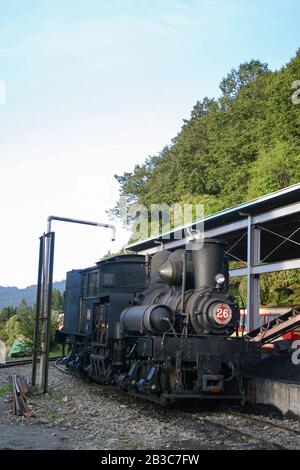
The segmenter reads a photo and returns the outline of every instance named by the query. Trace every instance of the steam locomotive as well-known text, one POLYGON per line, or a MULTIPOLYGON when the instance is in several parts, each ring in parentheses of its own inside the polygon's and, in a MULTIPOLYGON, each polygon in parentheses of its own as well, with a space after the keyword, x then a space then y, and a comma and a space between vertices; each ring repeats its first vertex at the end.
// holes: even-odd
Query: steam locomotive
POLYGON ((237 302, 228 292, 228 264, 224 256, 225 248, 221 240, 207 239, 200 246, 198 241, 191 241, 185 248, 174 251, 164 250, 155 254, 149 259, 141 255, 129 254, 100 261, 93 267, 81 270, 73 270, 67 273, 64 314, 64 325, 60 333, 69 345, 69 352, 63 363, 72 371, 102 384, 113 384, 132 394, 163 403, 179 400, 241 399, 243 393, 241 379, 245 367, 259 359, 259 349, 257 345, 238 335, 240 312, 237 302))

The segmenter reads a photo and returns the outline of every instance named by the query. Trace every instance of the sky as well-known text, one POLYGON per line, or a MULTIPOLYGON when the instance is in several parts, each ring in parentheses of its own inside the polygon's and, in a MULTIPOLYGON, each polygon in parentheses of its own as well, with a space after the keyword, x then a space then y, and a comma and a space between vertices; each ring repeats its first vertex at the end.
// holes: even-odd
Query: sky
MULTIPOLYGON (((38 258, 38 239, 46 229, 47 218, 50 214, 109 223, 106 211, 116 204, 119 187, 113 175, 132 171, 137 163, 142 163, 148 155, 157 154, 179 132, 184 119, 188 119, 194 104, 205 96, 218 96, 220 80, 241 63, 255 58, 268 63, 272 70, 280 68, 292 58, 299 46, 300 14, 300 0, 143 0, 0 0, 0 285, 24 287, 36 283, 38 258)), ((109 230, 53 222, 53 229, 56 233, 54 279, 63 280, 68 269, 89 267, 109 250, 116 251, 126 244, 129 234, 117 223, 117 242, 111 242, 109 230)))

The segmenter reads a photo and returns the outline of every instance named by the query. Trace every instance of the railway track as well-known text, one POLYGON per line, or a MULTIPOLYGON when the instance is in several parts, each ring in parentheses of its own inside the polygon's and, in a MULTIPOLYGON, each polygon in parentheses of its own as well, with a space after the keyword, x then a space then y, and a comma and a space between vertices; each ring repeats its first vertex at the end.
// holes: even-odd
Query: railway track
MULTIPOLYGON (((204 427, 211 429, 212 435, 216 434, 223 435, 226 443, 226 436, 231 443, 235 436, 245 442, 250 443, 258 449, 285 450, 300 449, 300 423, 298 429, 264 418, 234 411, 230 409, 224 411, 224 409, 217 412, 199 412, 181 411, 173 409, 171 413, 190 421, 195 427, 199 426, 199 430, 204 427)), ((140 398, 137 396, 133 396, 113 386, 104 386, 98 385, 109 391, 112 391, 118 395, 122 395, 133 398, 140 398)), ((56 364, 56 367, 62 372, 71 374, 71 372, 63 366, 56 364)))
MULTIPOLYGON (((0 369, 2 368, 6 368, 20 366, 33 363, 32 362, 32 359, 24 359, 20 360, 6 362, 5 364, 0 364, 0 369)), ((52 356, 54 357, 49 357, 49 361, 56 361, 62 357, 60 356, 52 356)), ((38 363, 40 360, 41 359, 38 359, 38 363)))
POLYGON ((188 418, 202 426, 204 425, 213 429, 220 430, 224 432, 228 436, 233 434, 248 442, 257 442, 257 448, 263 449, 264 448, 278 450, 285 450, 300 449, 300 424, 298 429, 273 422, 268 419, 264 419, 257 416, 253 416, 228 410, 228 411, 221 411, 217 413, 211 413, 204 416, 198 413, 179 412, 183 417, 188 418))
POLYGON ((254 423, 266 426, 266 425, 280 430, 282 431, 289 432, 300 438, 300 422, 299 425, 299 429, 297 429, 290 427, 271 421, 268 419, 264 419, 257 416, 248 415, 243 413, 235 412, 230 412, 231 415, 236 416, 254 423))

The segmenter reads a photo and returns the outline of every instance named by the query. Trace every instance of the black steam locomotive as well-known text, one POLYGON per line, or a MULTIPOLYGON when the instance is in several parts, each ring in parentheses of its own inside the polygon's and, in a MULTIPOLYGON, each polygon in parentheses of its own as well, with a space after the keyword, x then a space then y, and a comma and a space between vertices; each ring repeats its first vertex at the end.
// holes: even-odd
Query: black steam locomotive
POLYGON ((180 399, 240 399, 242 395, 241 379, 245 365, 258 359, 259 351, 257 345, 237 336, 240 319, 240 311, 235 299, 228 294, 228 266, 225 260, 223 243, 218 240, 205 240, 201 249, 198 241, 193 241, 183 249, 172 252, 167 250, 161 251, 146 260, 142 255, 129 255, 119 256, 98 262, 95 267, 81 270, 73 270, 67 274, 65 298, 64 325, 61 333, 69 345, 69 354, 64 360, 65 365, 72 371, 102 384, 114 384, 131 393, 164 403, 180 399))

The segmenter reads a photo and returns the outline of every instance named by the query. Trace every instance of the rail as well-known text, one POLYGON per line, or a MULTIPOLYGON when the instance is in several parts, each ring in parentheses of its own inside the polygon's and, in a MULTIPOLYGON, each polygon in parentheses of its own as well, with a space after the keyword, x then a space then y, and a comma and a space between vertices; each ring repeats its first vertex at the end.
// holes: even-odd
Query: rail
MULTIPOLYGON (((21 360, 11 361, 4 363, 6 364, 0 364, 0 369, 2 368, 6 368, 20 366, 30 364, 32 364, 32 359, 25 359, 21 360)), ((56 360, 61 358, 61 356, 51 356, 53 357, 49 357, 49 361, 56 361, 56 360)), ((41 359, 38 359, 38 363, 40 360, 41 359)))

